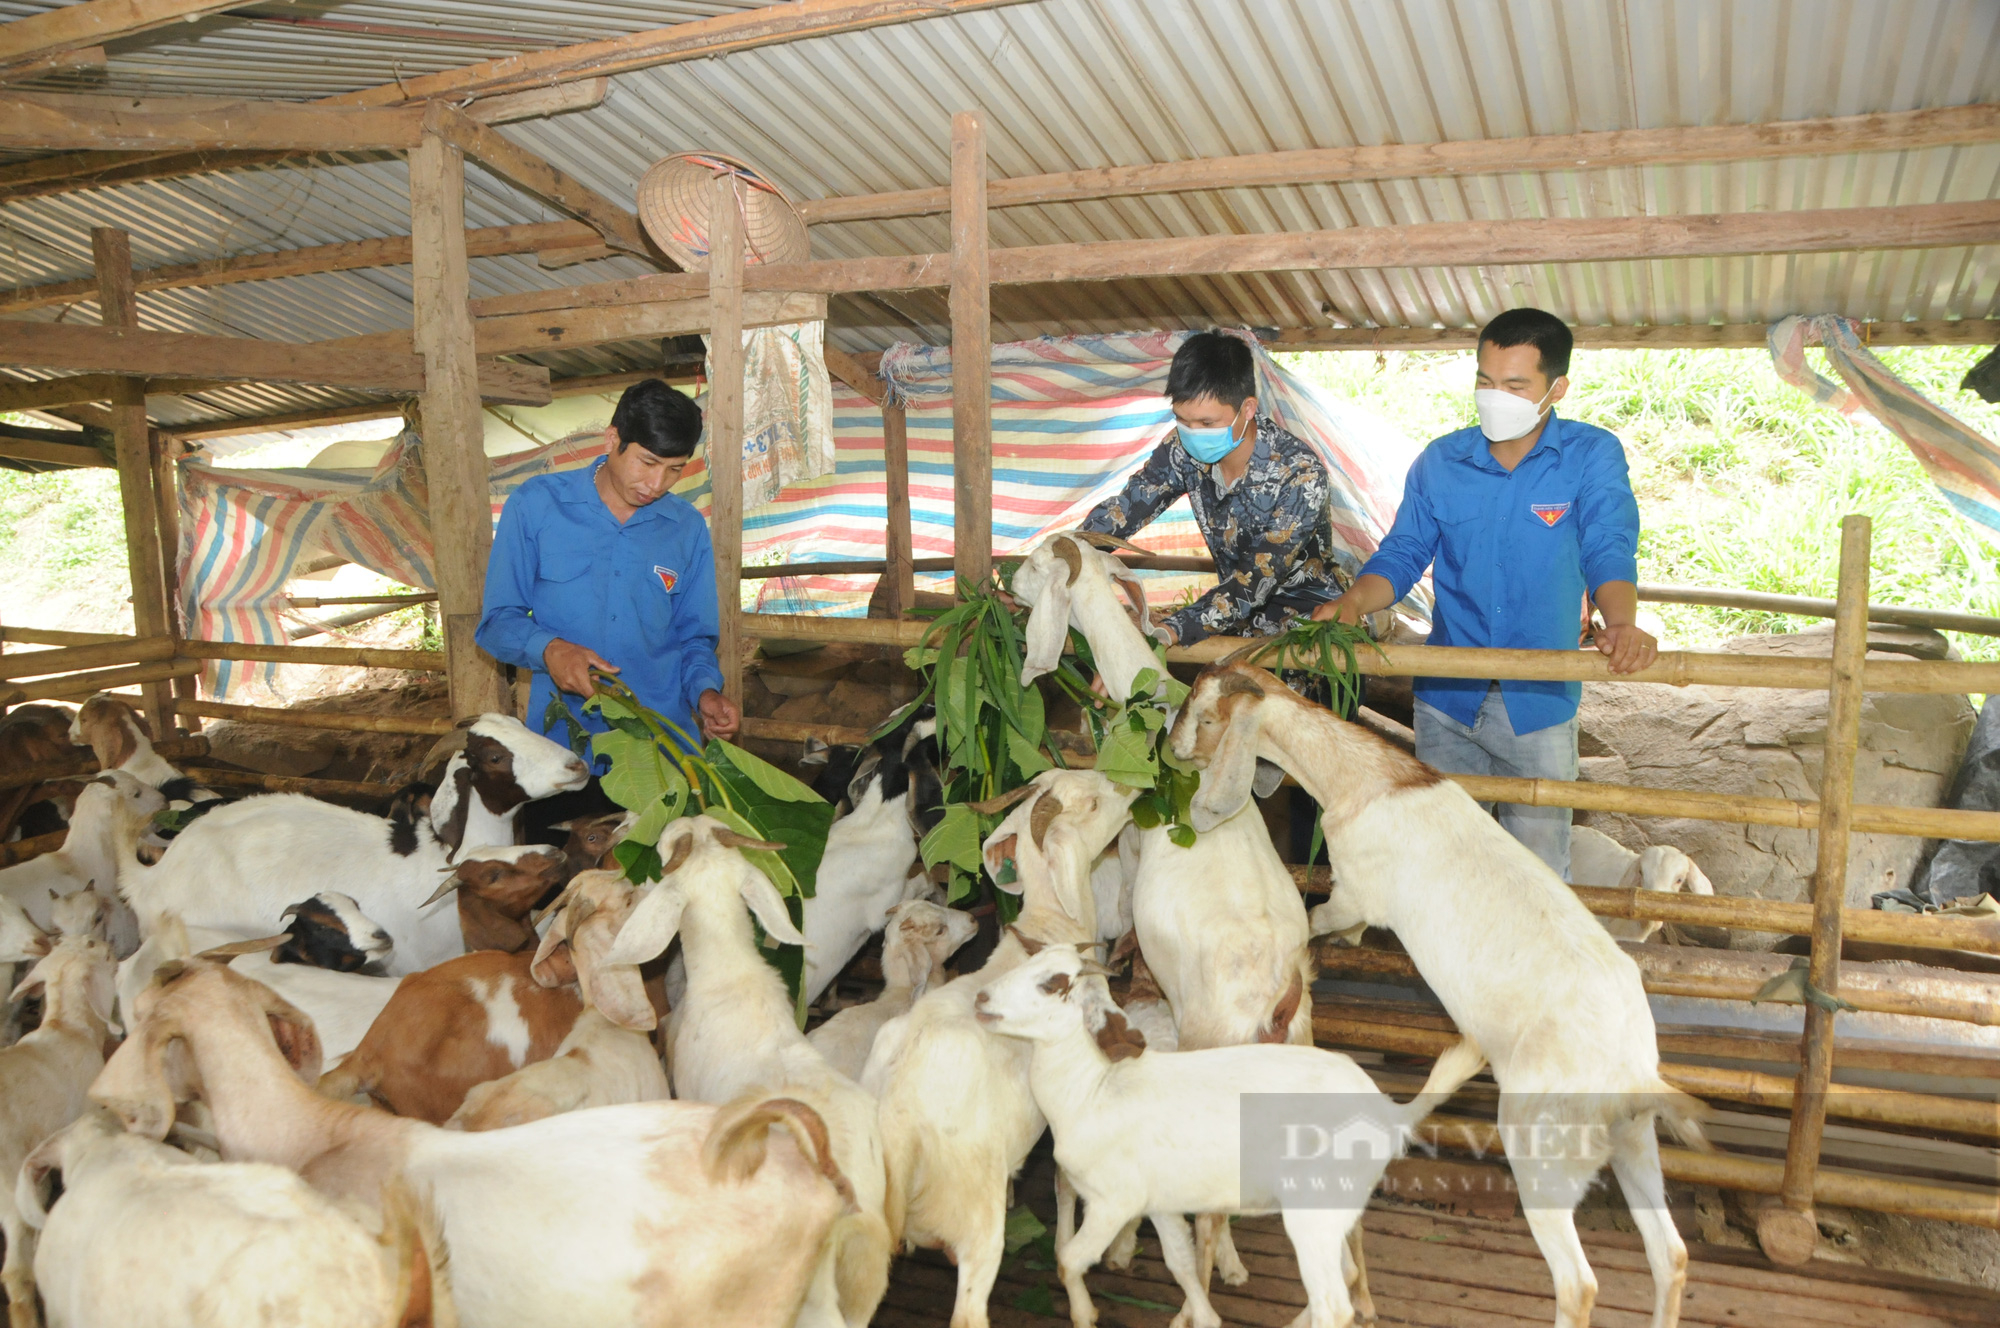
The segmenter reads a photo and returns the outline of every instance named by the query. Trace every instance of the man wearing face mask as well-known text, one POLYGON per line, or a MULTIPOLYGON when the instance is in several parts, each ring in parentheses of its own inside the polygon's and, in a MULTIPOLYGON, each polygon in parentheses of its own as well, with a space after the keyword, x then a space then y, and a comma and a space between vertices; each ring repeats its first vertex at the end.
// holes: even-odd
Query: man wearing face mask
MULTIPOLYGON (((1634 672, 1654 662, 1658 643, 1635 624, 1638 514, 1620 441, 1606 430, 1559 418, 1553 408, 1566 394, 1573 335, 1549 313, 1523 307, 1495 317, 1480 333, 1475 398, 1480 424, 1433 440, 1411 468, 1395 523, 1350 590, 1312 615, 1350 622, 1397 603, 1430 566, 1436 598, 1430 645, 1551 649, 1576 649, 1589 597, 1603 617, 1593 642, 1616 673, 1634 672)), ((1567 780, 1576 779, 1579 683, 1420 678, 1414 680, 1416 753, 1443 772, 1567 780)), ((1500 804, 1494 812, 1506 828, 1566 879, 1569 866, 1570 810, 1500 804)))
POLYGON ((1129 538, 1185 493, 1217 567, 1218 585, 1162 624, 1175 643, 1190 644, 1211 635, 1268 635, 1281 631, 1288 621, 1337 595, 1328 476, 1312 448, 1258 412, 1254 356, 1244 340, 1217 331, 1190 335, 1174 353, 1166 388, 1177 426, 1117 494, 1094 507, 1078 528, 1129 538))

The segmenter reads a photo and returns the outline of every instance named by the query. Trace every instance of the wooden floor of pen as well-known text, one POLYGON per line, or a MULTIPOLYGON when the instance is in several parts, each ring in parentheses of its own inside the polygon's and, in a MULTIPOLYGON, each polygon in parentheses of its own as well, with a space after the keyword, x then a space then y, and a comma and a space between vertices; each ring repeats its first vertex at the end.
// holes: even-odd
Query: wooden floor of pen
MULTIPOLYGON (((1549 1273, 1522 1219, 1492 1220, 1377 1207, 1365 1217, 1365 1253, 1380 1324, 1441 1328, 1547 1328, 1556 1314, 1549 1273)), ((1816 1262, 1798 1270, 1776 1269, 1754 1251, 1692 1243, 1681 1324, 1790 1328, 1965 1328, 2000 1324, 2000 1293, 1846 1264, 1816 1262)), ((1252 1279, 1242 1288, 1213 1284, 1212 1299, 1225 1324, 1284 1328, 1306 1305, 1291 1250, 1275 1216, 1240 1220, 1234 1239, 1252 1279)), ((1095 1270, 1088 1277, 1102 1328, 1166 1328, 1182 1299, 1146 1227, 1134 1265, 1125 1275, 1095 1270)), ((1587 1231, 1580 1233, 1600 1284, 1592 1328, 1647 1328, 1652 1314, 1652 1283, 1637 1236, 1587 1231)), ((881 1328, 915 1328, 948 1322, 957 1272, 940 1253, 924 1251, 897 1261, 888 1294, 873 1322, 881 1328)), ((1054 1273, 1026 1268, 1020 1257, 1010 1257, 992 1296, 990 1311, 995 1328, 1039 1328, 1068 1319, 1066 1300, 1054 1273), (1039 1285, 1050 1290, 1050 1315, 1018 1307, 1039 1285)))

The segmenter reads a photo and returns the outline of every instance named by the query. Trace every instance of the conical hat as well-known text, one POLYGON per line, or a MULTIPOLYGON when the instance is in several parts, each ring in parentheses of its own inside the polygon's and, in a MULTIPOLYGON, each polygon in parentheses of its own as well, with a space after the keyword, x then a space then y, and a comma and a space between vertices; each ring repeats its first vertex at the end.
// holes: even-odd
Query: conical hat
POLYGON ((642 177, 637 190, 638 215, 655 244, 689 271, 707 271, 709 264, 709 221, 713 180, 719 175, 733 175, 745 219, 745 264, 804 262, 810 254, 806 226, 788 199, 763 175, 744 162, 719 153, 677 153, 658 162, 642 177))

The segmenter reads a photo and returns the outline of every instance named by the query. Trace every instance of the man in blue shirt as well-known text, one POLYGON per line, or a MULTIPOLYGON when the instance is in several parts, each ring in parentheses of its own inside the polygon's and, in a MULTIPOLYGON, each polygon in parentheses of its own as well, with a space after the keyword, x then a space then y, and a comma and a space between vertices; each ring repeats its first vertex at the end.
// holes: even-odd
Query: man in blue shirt
MULTIPOLYGON (((1433 440, 1412 466, 1395 523, 1350 590, 1312 615, 1350 622, 1399 602, 1431 566, 1436 600, 1430 645, 1552 649, 1577 649, 1591 600, 1604 620, 1592 639, 1615 673, 1633 672, 1654 662, 1658 643, 1635 624, 1638 515, 1620 440, 1605 430, 1556 417, 1552 407, 1566 395, 1573 335, 1554 315, 1525 307, 1499 315, 1480 333, 1475 401, 1481 424, 1433 440)), ((1443 772, 1568 780, 1576 779, 1578 683, 1415 678, 1416 753, 1443 772)), ((1502 824, 1560 875, 1568 877, 1570 810, 1501 804, 1495 811, 1502 824)))
POLYGON ((722 694, 723 677, 717 661, 718 611, 709 532, 695 508, 671 492, 701 436, 701 413, 690 399, 657 378, 636 383, 623 394, 605 433, 609 452, 595 467, 536 477, 519 486, 502 510, 489 563, 477 643, 497 660, 535 671, 526 722, 541 731, 550 700, 558 694, 574 719, 589 731, 603 731, 608 725, 580 706, 594 691, 591 669, 617 675, 645 703, 694 737, 733 738, 741 721, 738 707, 722 694))

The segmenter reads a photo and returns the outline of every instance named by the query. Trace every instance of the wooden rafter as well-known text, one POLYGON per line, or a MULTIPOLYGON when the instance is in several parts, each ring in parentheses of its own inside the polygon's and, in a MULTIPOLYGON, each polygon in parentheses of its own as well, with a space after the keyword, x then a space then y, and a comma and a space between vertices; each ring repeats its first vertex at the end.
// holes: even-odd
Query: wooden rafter
POLYGON ((151 151, 284 150, 289 152, 399 150, 414 146, 422 132, 421 108, 366 108, 208 98, 141 99, 63 94, 0 92, 0 149, 78 151, 105 149, 151 151))
POLYGON ((508 182, 589 224, 612 247, 643 256, 651 253, 636 216, 551 163, 445 103, 431 101, 426 110, 423 125, 508 182))
POLYGON ((90 0, 57 8, 0 25, 0 70, 23 64, 42 62, 59 54, 101 44, 242 5, 245 0, 90 0))
MULTIPOLYGON (((1476 346, 1478 328, 1286 328, 1265 342, 1273 350, 1466 350, 1476 346)), ((1768 325, 1760 323, 1742 324, 1693 324, 1646 326, 1577 326, 1572 329, 1578 346, 1600 349, 1631 348, 1760 347, 1766 344, 1768 325)), ((1971 318, 1956 320, 1879 321, 1862 323, 1866 345, 2000 345, 2000 320, 1971 318)))
MULTIPOLYGON (((122 376, 105 373, 90 373, 33 382, 0 382, 0 411, 39 410, 111 400, 122 376)), ((157 378, 144 381, 145 395, 193 394, 224 385, 223 380, 207 379, 157 378)))
MULTIPOLYGON (((618 305, 494 317, 478 316, 475 327, 477 353, 482 356, 510 355, 707 332, 711 313, 705 293, 700 296, 618 305)), ((820 320, 825 319, 826 299, 812 294, 760 291, 746 297, 743 307, 744 328, 820 320)), ((392 331, 317 343, 327 349, 384 352, 402 351, 410 346, 408 331, 392 331)), ((471 301, 474 314, 480 314, 480 301, 471 301)))

